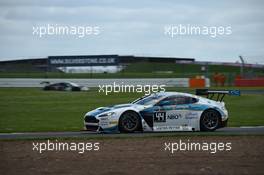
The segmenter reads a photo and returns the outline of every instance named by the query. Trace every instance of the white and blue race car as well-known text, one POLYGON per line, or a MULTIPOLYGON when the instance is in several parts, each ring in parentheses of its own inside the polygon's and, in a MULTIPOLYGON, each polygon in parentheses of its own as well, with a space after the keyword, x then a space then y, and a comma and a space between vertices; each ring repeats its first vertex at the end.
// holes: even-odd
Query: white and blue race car
POLYGON ((196 95, 193 95, 188 93, 172 92, 160 92, 145 96, 127 104, 122 104, 106 107, 101 107, 86 113, 84 117, 84 124, 85 130, 101 132, 127 132, 146 131, 150 132, 173 131, 213 131, 219 128, 226 126, 228 121, 228 113, 225 107, 225 103, 222 100, 226 94, 233 95, 240 95, 240 91, 235 90, 229 91, 216 91, 205 89, 196 90, 196 95), (212 100, 215 94, 217 94, 217 100, 212 100), (207 98, 203 97, 197 95, 208 95, 207 98))

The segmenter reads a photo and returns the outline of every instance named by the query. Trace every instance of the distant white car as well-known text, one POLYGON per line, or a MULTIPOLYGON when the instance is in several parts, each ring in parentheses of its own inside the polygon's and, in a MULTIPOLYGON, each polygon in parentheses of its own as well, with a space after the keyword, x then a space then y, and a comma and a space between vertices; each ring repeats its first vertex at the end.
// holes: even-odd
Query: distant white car
POLYGON ((157 132, 166 131, 213 131, 218 128, 225 127, 228 121, 228 113, 225 107, 225 104, 222 100, 226 94, 233 95, 240 95, 240 91, 235 90, 231 91, 210 91, 206 89, 201 89, 196 91, 196 95, 185 93, 175 92, 161 92, 152 94, 138 99, 131 103, 98 108, 85 114, 84 119, 84 126, 86 130, 93 131, 113 132, 117 131, 124 132, 147 131, 157 132), (214 94, 217 94, 217 100, 212 100, 214 94), (207 95, 207 98, 202 97, 197 95, 207 95))

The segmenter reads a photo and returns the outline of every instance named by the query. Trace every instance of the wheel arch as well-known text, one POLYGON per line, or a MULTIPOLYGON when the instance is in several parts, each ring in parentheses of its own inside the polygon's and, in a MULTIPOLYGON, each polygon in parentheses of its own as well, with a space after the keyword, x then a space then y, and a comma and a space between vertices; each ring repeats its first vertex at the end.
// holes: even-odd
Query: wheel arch
MULTIPOLYGON (((204 113, 208 111, 212 110, 218 113, 218 117, 220 122, 222 118, 221 112, 218 112, 220 111, 216 108, 210 107, 206 109, 201 113, 199 120, 199 126, 201 131, 201 120, 204 113)), ((216 127, 219 128, 219 127, 220 126, 216 127)))
POLYGON ((219 109, 211 107, 210 107, 206 109, 202 112, 201 116, 207 111, 212 110, 216 111, 219 115, 220 118, 222 115, 220 111, 219 110, 219 109))
POLYGON ((136 114, 139 119, 140 123, 139 129, 137 130, 142 131, 143 130, 142 123, 142 118, 139 112, 136 111, 132 109, 128 109, 126 110, 121 113, 119 118, 118 119, 118 129, 120 132, 120 127, 119 129, 120 125, 120 120, 123 114, 125 114, 127 112, 132 112, 136 114))

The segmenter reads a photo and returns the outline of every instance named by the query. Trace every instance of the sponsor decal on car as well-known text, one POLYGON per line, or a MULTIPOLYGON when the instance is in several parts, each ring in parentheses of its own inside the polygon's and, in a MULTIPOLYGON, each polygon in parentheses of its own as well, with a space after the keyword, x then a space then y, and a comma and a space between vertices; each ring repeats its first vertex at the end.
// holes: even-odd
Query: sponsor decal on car
POLYGON ((154 126, 153 129, 155 131, 192 131, 192 128, 189 126, 154 126))
POLYGON ((116 121, 110 121, 110 125, 114 125, 118 124, 118 123, 117 119, 116 121))
POLYGON ((154 126, 154 130, 157 131, 176 131, 181 129, 181 127, 179 126, 154 126))
POLYGON ((180 114, 175 114, 171 113, 173 114, 168 114, 167 117, 167 119, 172 120, 181 118, 183 116, 180 114))
POLYGON ((185 119, 197 119, 198 118, 198 114, 195 112, 188 112, 187 114, 186 112, 185 119))
POLYGON ((99 124, 101 127, 105 127, 109 126, 110 122, 108 118, 107 117, 103 117, 101 118, 100 119, 99 124))

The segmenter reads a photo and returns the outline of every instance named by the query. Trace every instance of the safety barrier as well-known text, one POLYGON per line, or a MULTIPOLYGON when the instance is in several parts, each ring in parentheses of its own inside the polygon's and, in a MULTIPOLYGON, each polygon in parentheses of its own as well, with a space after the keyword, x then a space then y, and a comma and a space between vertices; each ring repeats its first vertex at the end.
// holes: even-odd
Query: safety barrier
POLYGON ((236 86, 245 87, 260 87, 262 86, 263 88, 264 84, 264 78, 257 78, 253 79, 235 79, 234 85, 236 86))

